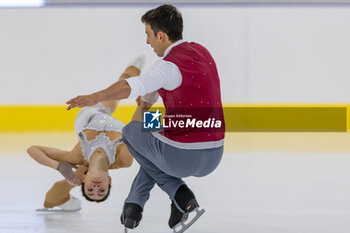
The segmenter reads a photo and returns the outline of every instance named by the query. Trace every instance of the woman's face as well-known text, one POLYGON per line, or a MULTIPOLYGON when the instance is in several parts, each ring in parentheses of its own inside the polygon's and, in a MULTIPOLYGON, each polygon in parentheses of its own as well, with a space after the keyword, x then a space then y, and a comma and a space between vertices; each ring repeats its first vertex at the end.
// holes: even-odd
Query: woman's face
POLYGON ((94 174, 90 171, 85 174, 83 179, 84 185, 84 189, 85 193, 89 198, 93 200, 97 200, 97 201, 102 199, 107 195, 109 187, 109 184, 111 184, 111 177, 106 172, 97 174, 94 174))

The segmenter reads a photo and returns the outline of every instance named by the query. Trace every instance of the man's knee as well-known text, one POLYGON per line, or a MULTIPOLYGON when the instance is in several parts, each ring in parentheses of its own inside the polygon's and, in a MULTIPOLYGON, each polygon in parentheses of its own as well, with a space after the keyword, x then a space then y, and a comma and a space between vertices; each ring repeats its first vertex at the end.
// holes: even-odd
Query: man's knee
POLYGON ((141 130, 140 126, 142 126, 142 123, 137 121, 131 121, 130 123, 123 127, 122 134, 123 140, 125 140, 129 142, 132 137, 133 139, 140 130, 141 130))

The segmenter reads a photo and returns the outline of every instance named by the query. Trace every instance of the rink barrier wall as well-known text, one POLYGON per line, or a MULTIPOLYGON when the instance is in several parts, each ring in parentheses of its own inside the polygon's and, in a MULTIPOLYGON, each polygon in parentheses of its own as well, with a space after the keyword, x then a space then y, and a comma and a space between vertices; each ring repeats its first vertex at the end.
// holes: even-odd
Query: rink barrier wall
MULTIPOLYGON (((349 114, 350 105, 252 105, 246 105, 224 104, 224 110, 226 126, 226 131, 231 132, 346 132, 350 130, 349 123, 349 114)), ((69 132, 74 131, 74 122, 79 109, 77 108, 67 111, 66 106, 58 105, 36 105, 28 106, 12 105, 10 106, 0 106, 0 132, 48 132, 52 131, 69 132)), ((112 115, 126 124, 131 120, 136 105, 119 105, 117 111, 112 115)), ((161 106, 157 106, 154 108, 161 108, 161 106)))

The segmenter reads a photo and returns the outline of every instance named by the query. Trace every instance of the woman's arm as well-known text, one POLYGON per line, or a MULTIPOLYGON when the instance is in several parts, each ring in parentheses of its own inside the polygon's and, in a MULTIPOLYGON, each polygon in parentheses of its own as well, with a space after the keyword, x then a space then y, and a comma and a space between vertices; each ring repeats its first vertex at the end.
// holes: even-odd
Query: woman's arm
POLYGON ((116 169, 125 167, 129 167, 132 165, 133 161, 133 157, 129 151, 127 147, 124 143, 123 143, 119 145, 117 149, 117 159, 115 163, 111 165, 110 169, 116 169))
POLYGON ((81 143, 77 143, 71 151, 67 151, 52 147, 50 147, 34 145, 28 148, 27 151, 30 156, 39 163, 46 166, 56 169, 58 165, 58 162, 62 161, 63 162, 68 162, 76 165, 79 164, 83 164, 82 151, 80 144, 81 143))
POLYGON ((36 161, 40 164, 50 167, 56 170, 58 166, 59 161, 63 160, 61 159, 69 152, 63 150, 51 147, 47 147, 43 146, 33 145, 34 146, 30 146, 27 150, 27 153, 36 161))
POLYGON ((137 106, 137 107, 132 117, 131 121, 138 121, 142 122, 143 111, 147 111, 153 105, 150 103, 148 103, 142 100, 140 95, 136 100, 137 106))
MULTIPOLYGON (((111 165, 110 169, 116 169, 124 167, 129 167, 132 165, 133 161, 133 157, 125 144, 123 143, 117 147, 117 159, 115 163, 111 165)), ((141 97, 138 97, 136 100, 138 106, 133 115, 132 120, 133 121, 141 121, 142 123, 142 113, 147 110, 153 105, 142 100, 141 101, 141 97)))
POLYGON ((82 160, 82 154, 81 150, 80 143, 78 143, 71 152, 69 152, 55 148, 50 147, 38 146, 32 146, 27 149, 28 154, 35 160, 42 165, 47 166, 59 171, 67 180, 70 184, 75 185, 80 185, 81 181, 73 172, 72 168, 77 167, 72 164, 81 164, 82 160))

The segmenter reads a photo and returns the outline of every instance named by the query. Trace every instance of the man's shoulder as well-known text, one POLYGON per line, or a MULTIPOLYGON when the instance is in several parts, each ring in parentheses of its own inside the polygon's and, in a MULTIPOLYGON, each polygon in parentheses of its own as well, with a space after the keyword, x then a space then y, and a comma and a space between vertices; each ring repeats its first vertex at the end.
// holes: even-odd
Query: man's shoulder
POLYGON ((202 45, 196 42, 188 42, 186 41, 172 48, 170 52, 161 60, 163 60, 172 62, 185 59, 192 59, 193 57, 206 55, 210 54, 207 48, 206 48, 202 45))
POLYGON ((193 50, 203 50, 208 51, 207 48, 199 43, 195 42, 191 42, 185 41, 182 43, 181 43, 174 47, 173 48, 168 55, 170 55, 173 51, 173 55, 175 53, 182 53, 183 51, 187 51, 192 54, 193 50))

